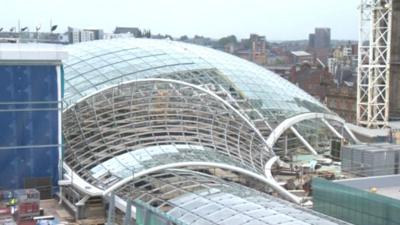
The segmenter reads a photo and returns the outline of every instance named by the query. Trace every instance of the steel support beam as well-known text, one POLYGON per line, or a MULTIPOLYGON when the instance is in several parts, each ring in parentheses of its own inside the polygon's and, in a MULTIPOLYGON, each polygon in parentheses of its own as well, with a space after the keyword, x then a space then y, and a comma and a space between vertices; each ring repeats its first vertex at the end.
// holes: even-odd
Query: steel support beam
POLYGON ((112 192, 109 197, 109 206, 108 210, 107 223, 105 224, 110 225, 114 225, 115 223, 115 194, 112 192))
POLYGON ((292 126, 293 127, 290 127, 291 130, 296 136, 306 147, 313 155, 318 155, 317 151, 310 145, 298 131, 292 126))
POLYGON ((124 225, 130 225, 131 223, 130 224, 132 213, 132 200, 130 199, 127 200, 125 215, 124 218, 124 225))
POLYGON ((323 118, 321 119, 324 124, 340 139, 344 139, 344 138, 330 123, 325 119, 323 118))
POLYGON ((199 166, 212 167, 224 169, 237 172, 251 177, 256 179, 264 183, 270 187, 278 193, 283 197, 288 200, 301 205, 302 200, 301 198, 291 193, 287 190, 279 185, 278 182, 273 179, 269 179, 264 176, 250 171, 239 167, 219 163, 201 162, 182 162, 178 163, 167 164, 162 166, 159 166, 139 172, 122 180, 118 182, 108 189, 103 192, 103 196, 108 196, 114 191, 125 184, 138 177, 144 176, 151 173, 171 168, 175 168, 195 166, 199 166))
MULTIPOLYGON (((266 141, 269 149, 272 149, 276 142, 283 133, 288 129, 294 125, 302 121, 309 120, 318 119, 333 120, 343 124, 344 127, 346 127, 345 121, 341 118, 337 116, 332 114, 320 113, 303 113, 305 114, 300 114, 287 119, 282 122, 273 130, 269 136, 266 141)), ((354 134, 349 136, 354 137, 354 134)), ((351 131, 347 129, 350 133, 351 135, 351 131)))

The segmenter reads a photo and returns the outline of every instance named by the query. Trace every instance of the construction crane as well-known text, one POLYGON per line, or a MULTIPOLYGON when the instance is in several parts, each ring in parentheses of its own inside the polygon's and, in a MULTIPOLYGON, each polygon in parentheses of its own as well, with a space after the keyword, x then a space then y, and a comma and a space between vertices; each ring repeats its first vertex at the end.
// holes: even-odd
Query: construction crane
POLYGON ((360 24, 358 62, 358 77, 357 100, 357 124, 363 126, 370 128, 382 128, 388 126, 389 118, 390 77, 391 38, 392 36, 392 0, 361 0, 360 11, 360 24))

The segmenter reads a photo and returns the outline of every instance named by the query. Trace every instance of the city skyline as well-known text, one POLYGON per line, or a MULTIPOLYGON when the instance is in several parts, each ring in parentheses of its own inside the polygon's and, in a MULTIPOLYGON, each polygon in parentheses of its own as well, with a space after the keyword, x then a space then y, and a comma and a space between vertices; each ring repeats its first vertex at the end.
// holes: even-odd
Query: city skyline
POLYGON ((33 32, 36 26, 41 25, 43 31, 49 30, 50 22, 59 26, 57 32, 65 32, 68 26, 83 28, 96 28, 103 29, 107 32, 112 32, 116 26, 128 26, 151 30, 153 34, 169 34, 175 37, 186 35, 190 36, 199 35, 216 38, 233 34, 240 38, 245 38, 251 33, 257 33, 266 36, 268 40, 278 41, 283 40, 302 40, 307 39, 309 33, 313 32, 315 27, 330 27, 332 31, 332 39, 345 40, 358 40, 358 0, 347 1, 343 0, 329 0, 325 1, 315 0, 300 1, 296 0, 283 0, 278 3, 269 0, 233 1, 219 0, 191 1, 173 0, 169 1, 153 0, 144 2, 121 0, 112 5, 112 9, 109 1, 96 1, 97 7, 93 7, 94 1, 59 0, 55 1, 46 0, 28 1, 15 0, 7 3, 0 10, 3 18, 0 26, 7 30, 14 26, 18 27, 18 20, 22 28, 26 26, 33 32), (160 14, 166 18, 160 19, 160 14))

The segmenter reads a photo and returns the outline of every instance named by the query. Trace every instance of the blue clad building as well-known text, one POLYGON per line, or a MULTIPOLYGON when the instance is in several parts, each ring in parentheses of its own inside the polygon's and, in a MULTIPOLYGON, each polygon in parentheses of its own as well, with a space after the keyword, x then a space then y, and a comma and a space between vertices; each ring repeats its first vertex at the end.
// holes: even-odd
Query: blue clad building
POLYGON ((34 44, 0 44, 0 189, 35 188, 41 191, 42 197, 50 197, 57 185, 59 168, 61 168, 62 141, 61 124, 61 118, 63 87, 62 60, 67 54, 59 47, 54 45, 34 44))

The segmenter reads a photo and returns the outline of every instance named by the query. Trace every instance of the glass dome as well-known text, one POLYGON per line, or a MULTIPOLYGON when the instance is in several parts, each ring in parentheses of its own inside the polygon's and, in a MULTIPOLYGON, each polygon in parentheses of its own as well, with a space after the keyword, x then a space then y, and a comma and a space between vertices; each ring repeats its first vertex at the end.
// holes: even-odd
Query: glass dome
POLYGON ((69 58, 65 63, 65 101, 68 106, 75 103, 81 98, 108 86, 137 79, 150 78, 170 78, 173 73, 176 80, 182 80, 199 85, 213 84, 217 86, 221 85, 237 100, 239 98, 255 109, 272 123, 274 121, 279 122, 294 115, 310 112, 330 113, 327 108, 308 94, 293 84, 268 70, 238 57, 205 47, 167 40, 137 39, 118 39, 104 40, 82 43, 68 46, 69 58), (182 72, 186 74, 181 76, 182 72))
MULTIPOLYGON (((332 120, 344 125, 344 122, 322 104, 293 84, 268 70, 238 57, 205 47, 167 40, 141 39, 131 38, 93 41, 67 46, 69 58, 64 64, 65 93, 64 97, 63 130, 65 143, 64 164, 65 176, 77 190, 88 195, 108 197, 111 192, 124 201, 130 199, 132 186, 137 188, 133 191, 139 193, 142 182, 137 183, 138 179, 150 180, 155 173, 161 173, 160 182, 172 176, 173 180, 182 177, 180 173, 164 175, 163 171, 183 168, 190 178, 197 179, 200 172, 218 169, 230 171, 232 175, 250 178, 284 198, 299 204, 304 200, 283 188, 270 174, 272 166, 280 156, 287 154, 288 139, 286 134, 286 148, 280 147, 278 141, 286 131, 303 143, 307 143, 300 133, 326 134, 330 131, 339 137, 343 138, 327 120, 332 120), (317 124, 328 128, 323 132, 313 132, 317 124)), ((196 204, 204 198, 190 201, 191 193, 201 194, 215 189, 218 175, 209 173, 206 181, 211 180, 212 187, 197 189, 190 193, 177 195, 162 204, 178 205, 167 213, 184 222, 189 222, 184 218, 212 221, 207 213, 200 212, 195 216, 190 213, 181 214, 180 208, 193 213, 191 208, 183 207, 187 202, 196 204)), ((221 199, 233 199, 248 208, 255 203, 246 198, 259 194, 249 190, 250 196, 234 196, 230 194, 247 188, 224 182, 219 187, 230 189, 222 192, 221 199)), ((276 211, 280 218, 298 224, 301 220, 296 213, 288 218, 285 205, 283 211, 276 211)), ((266 220, 270 220, 267 211, 273 205, 257 203, 266 220)), ((146 198, 131 198, 135 200, 146 201, 147 196, 153 198, 152 186, 145 185, 148 190, 143 193, 146 198)), ((221 211, 215 215, 222 216, 230 217, 221 211)), ((262 221, 255 217, 249 224, 262 221)), ((311 145, 305 145, 311 152, 315 152, 311 145)), ((319 224, 315 221, 306 224, 319 224)))

